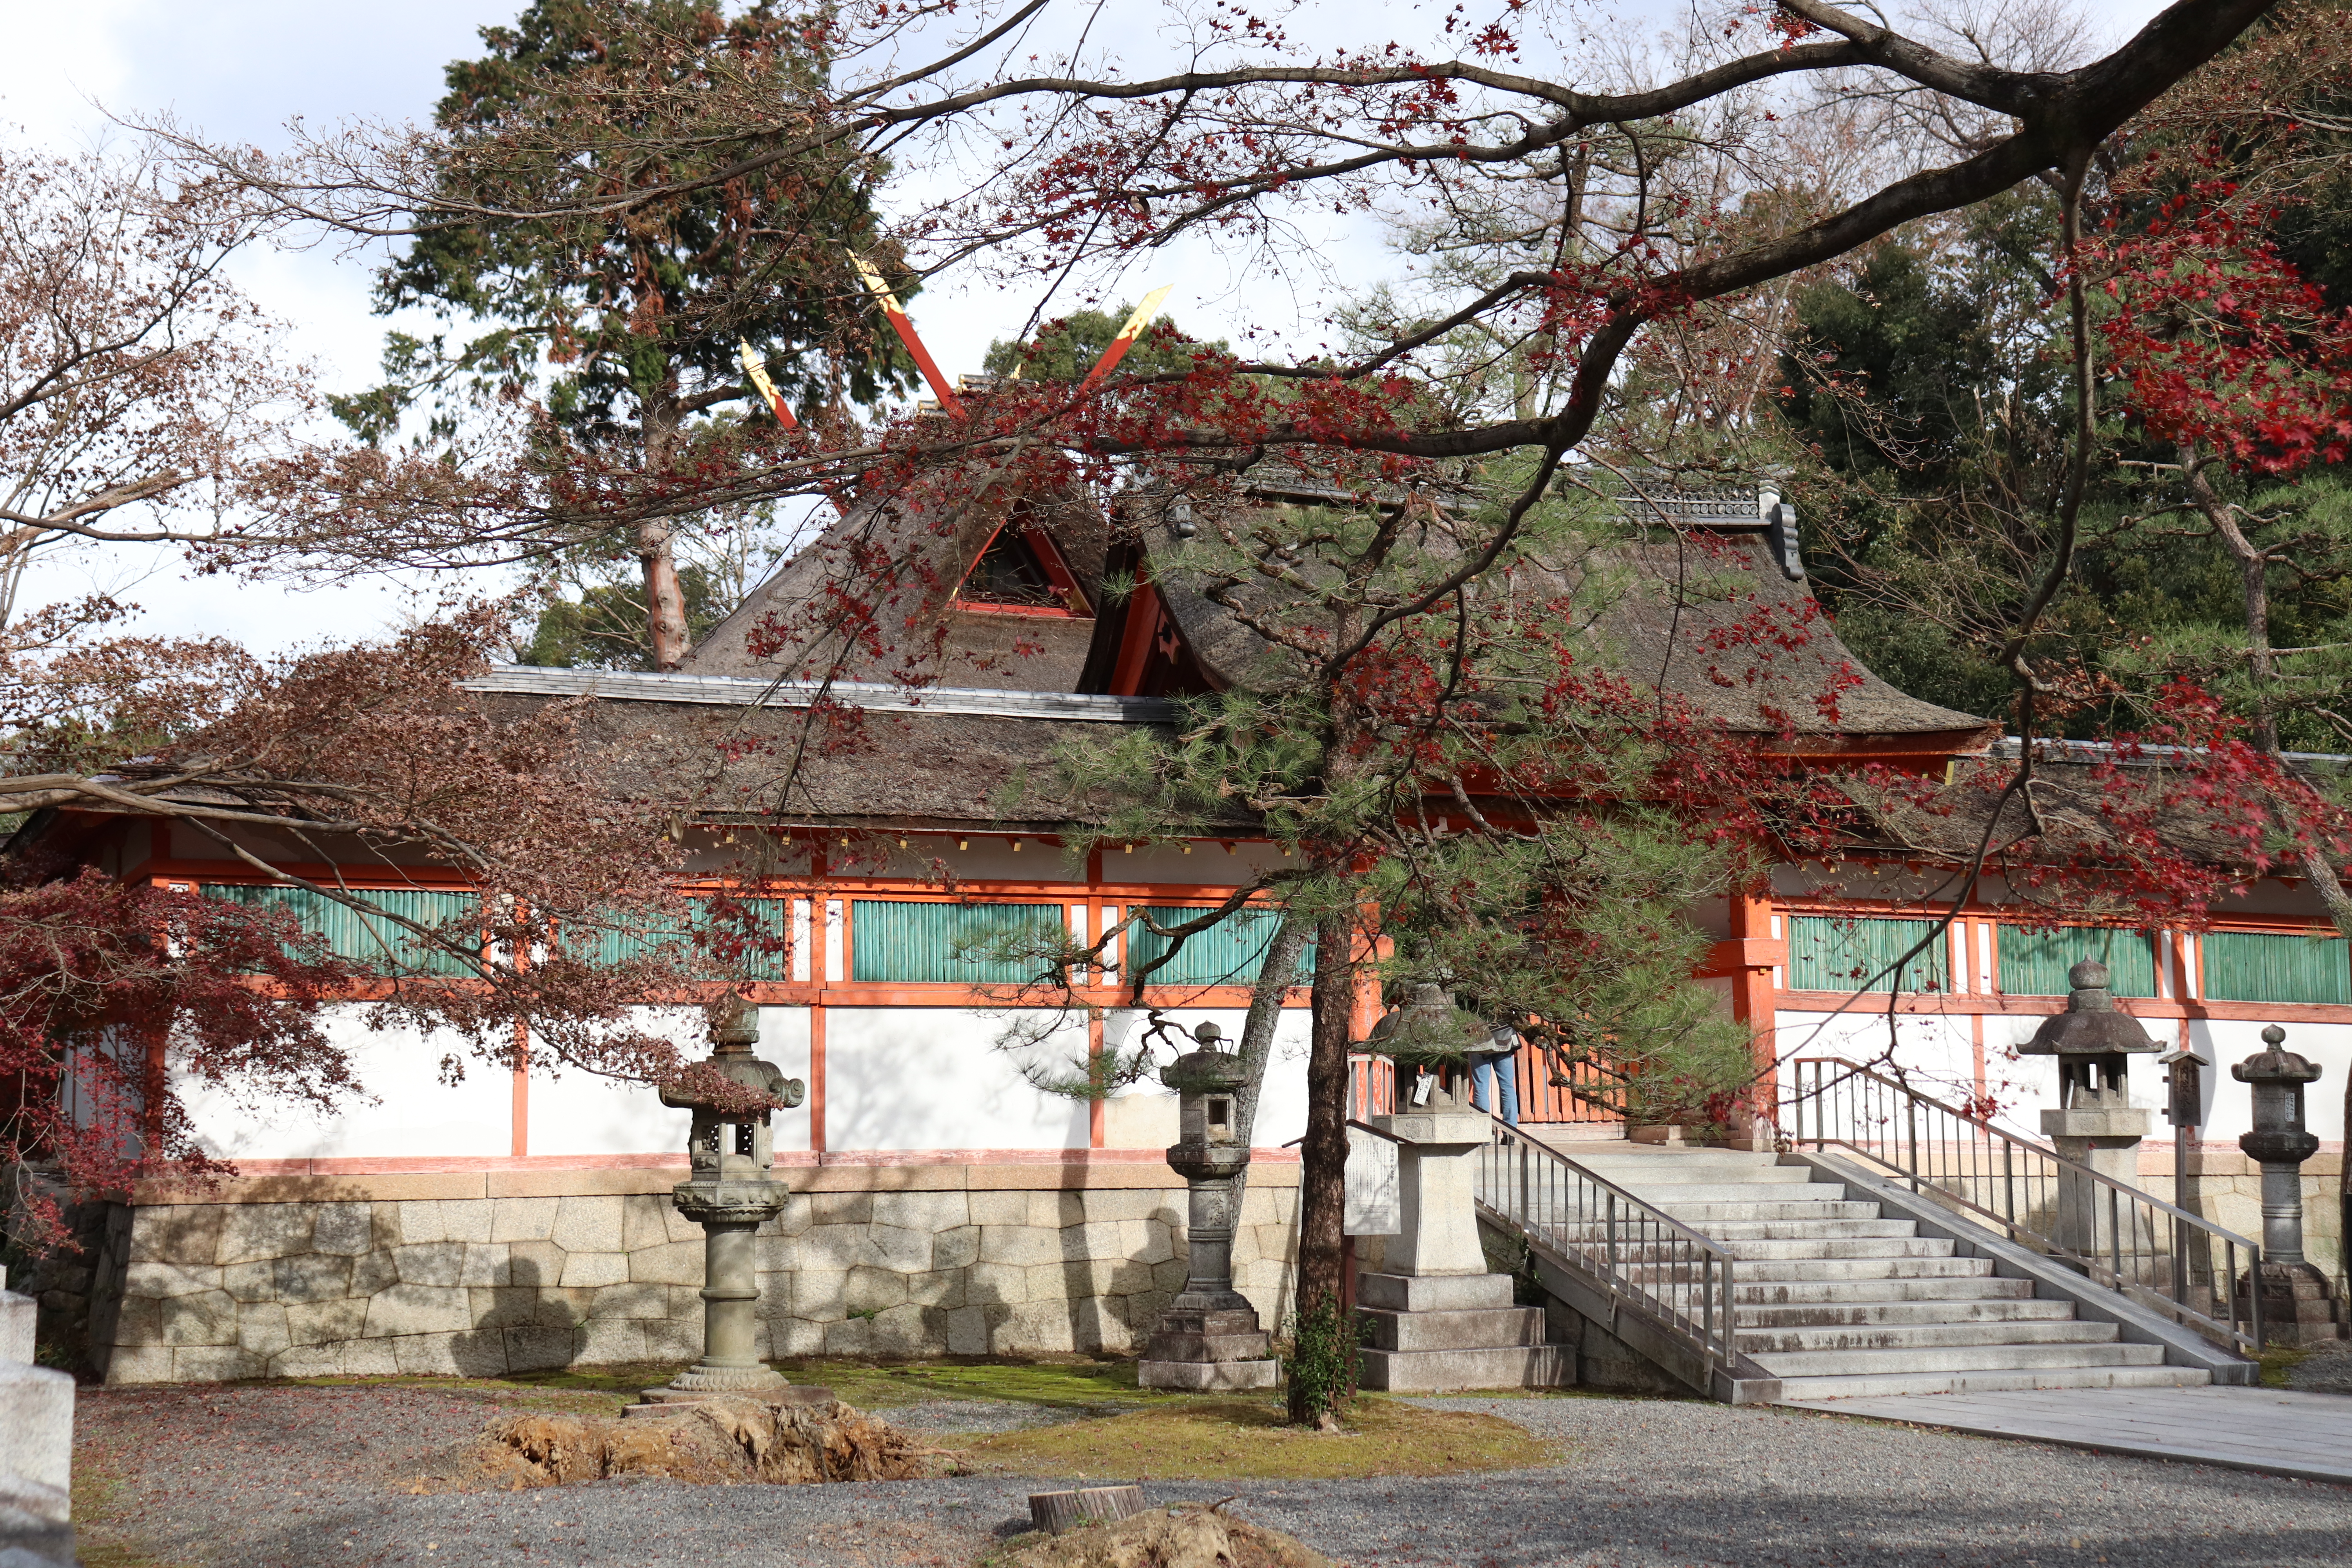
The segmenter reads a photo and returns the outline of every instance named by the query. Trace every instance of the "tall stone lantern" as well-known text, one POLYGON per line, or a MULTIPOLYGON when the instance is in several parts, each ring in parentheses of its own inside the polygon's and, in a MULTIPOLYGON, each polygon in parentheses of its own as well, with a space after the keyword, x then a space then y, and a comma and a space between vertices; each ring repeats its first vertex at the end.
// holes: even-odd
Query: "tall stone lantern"
MULTIPOLYGON (((665 1387, 645 1391, 646 1407, 695 1404, 722 1394, 747 1394, 772 1400, 830 1398, 824 1390, 795 1389, 758 1358, 755 1231, 782 1208, 790 1191, 773 1173, 773 1137, 769 1110, 732 1111, 667 1089, 660 1094, 664 1105, 691 1110, 689 1179, 672 1188, 676 1209, 706 1230, 704 1350, 700 1359, 665 1387)), ((806 1086, 751 1054, 759 1035, 757 1008, 740 997, 712 1030, 710 1065, 727 1079, 791 1109, 803 1104, 806 1086)))
POLYGON ((1240 1134, 1238 1100, 1248 1077, 1239 1057, 1216 1048, 1223 1036, 1215 1025, 1204 1022, 1193 1034, 1201 1048, 1180 1057, 1162 1072, 1162 1082, 1179 1093, 1180 1140, 1167 1151, 1168 1163, 1189 1183, 1187 1283, 1161 1315, 1139 1366, 1141 1386, 1190 1389, 1245 1389, 1274 1387, 1279 1365, 1268 1356, 1269 1340, 1250 1303, 1232 1285, 1232 1247, 1250 1148, 1240 1134))
POLYGON ((2263 1252, 2260 1285, 2265 1339, 2272 1343, 2298 1344, 2337 1337, 2330 1281, 2304 1258, 2301 1164, 2317 1152, 2320 1142, 2305 1129, 2305 1087, 2321 1078, 2323 1068, 2284 1047, 2285 1032, 2273 1024, 2261 1033, 2266 1048, 2232 1066, 2233 1078, 2251 1086, 2252 1131, 2240 1136, 2240 1147, 2262 1166, 2263 1252))
MULTIPOLYGON (((2065 1011, 2044 1021, 2031 1040, 2017 1047, 2021 1055, 2055 1055, 2059 1068, 2058 1106, 2042 1111, 2042 1128, 2063 1158, 2126 1185, 2137 1185, 2138 1146, 2151 1126, 2147 1111, 2129 1105, 2128 1060, 2133 1054, 2156 1054, 2162 1048, 2137 1021, 2118 1008, 2111 993, 2108 966, 2094 959, 2074 963, 2068 974, 2072 988, 2065 1011)), ((2105 1247, 2111 1205, 2100 1201, 2096 1184, 2069 1173, 2061 1173, 2054 1239, 2060 1246, 2087 1256, 2097 1256, 2105 1247)))
POLYGON ((1359 1275, 1359 1316, 1366 1334, 1361 1373, 1366 1387, 1398 1392, 1556 1385, 1574 1381, 1574 1352, 1546 1342, 1546 1313, 1540 1306, 1517 1306, 1514 1277, 1493 1269, 1482 1246, 1475 1206, 1480 1163, 1495 1140, 1514 1141, 1520 1136, 1483 1111, 1459 1102, 1432 1078, 1408 1079, 1404 1068, 1453 1061, 1488 1043, 1488 1027, 1432 984, 1422 984, 1410 1002, 1385 1016, 1365 1038, 1364 1048, 1390 1055, 1400 1064, 1397 1109, 1370 1118, 1368 1125, 1394 1144, 1398 1164, 1399 1231, 1387 1244, 1381 1270, 1359 1275))

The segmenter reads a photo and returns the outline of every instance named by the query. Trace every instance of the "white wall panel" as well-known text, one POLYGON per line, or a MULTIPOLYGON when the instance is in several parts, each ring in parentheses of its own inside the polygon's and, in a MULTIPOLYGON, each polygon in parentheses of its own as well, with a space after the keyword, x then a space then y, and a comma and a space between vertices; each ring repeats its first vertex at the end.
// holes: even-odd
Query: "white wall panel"
MULTIPOLYGON (((1891 1059, 1911 1075, 1914 1087, 1927 1096, 1953 1103, 1973 1091, 1974 1046, 1968 1017, 1904 1013, 1892 1020, 1891 1059)), ((1871 1065, 1890 1054, 1890 1021, 1885 1014, 1780 1011, 1776 1016, 1776 1054, 1783 1065, 1795 1058, 1834 1058, 1871 1065)), ((1785 1064, 1780 1075, 1784 1093, 1796 1080, 1785 1064)))
MULTIPOLYGON (((1252 1140, 1255 1147, 1277 1147, 1300 1137, 1305 1131, 1307 1099, 1306 1078, 1311 1014, 1304 1007, 1286 1009, 1277 1024, 1252 1140)), ((1153 1077, 1120 1091, 1106 1108, 1106 1147, 1162 1148, 1174 1141, 1174 1096, 1153 1077)), ((1175 1009, 1161 1015, 1171 1025, 1190 1031, 1205 1022, 1215 1022, 1224 1037, 1224 1049, 1237 1049, 1247 1015, 1244 1009, 1175 1009)), ((1125 1054, 1136 1048, 1150 1020, 1140 1010, 1109 1012, 1105 1020, 1105 1047, 1125 1054)), ((1162 1066, 1174 1054, 1197 1047, 1176 1037, 1172 1026, 1168 1040, 1154 1055, 1162 1066)))
POLYGON ((829 1151, 1001 1148, 1025 1149, 1083 1148, 1089 1142, 1089 1106, 1033 1088, 1021 1075, 1022 1058, 1083 1061, 1087 1037, 1082 1015, 1061 1020, 1048 1009, 987 1011, 950 1008, 832 1008, 827 1011, 826 1143, 829 1151), (996 1044, 1013 1025, 1044 1027, 1061 1023, 1045 1041, 1014 1055, 996 1044))
POLYGON ((200 1143, 215 1154, 251 1160, 419 1156, 504 1156, 511 1152, 511 1075, 471 1058, 456 1037, 425 1036, 414 1029, 369 1030, 353 1006, 331 1010, 326 1026, 332 1038, 352 1052, 357 1076, 374 1099, 324 1116, 276 1100, 243 1104, 222 1091, 195 1082, 182 1085, 200 1143), (454 1089, 439 1082, 439 1063, 451 1052, 466 1058, 466 1078, 454 1089))
MULTIPOLYGON (((2054 1058, 2017 1054, 2043 1021, 2040 1016, 1986 1016, 1983 1019, 1987 1092, 2000 1104, 1996 1125, 2040 1141, 2040 1111, 2055 1104, 2057 1074, 2054 1058)), ((2263 1020, 2189 1022, 2189 1042, 2215 1065, 2203 1075, 2205 1117, 2200 1142, 2230 1143, 2250 1129, 2250 1089, 2231 1077, 2230 1067, 2262 1049, 2263 1020)), ((2352 1068, 2352 1025, 2285 1024, 2287 1047, 2322 1067, 2323 1078, 2306 1090, 2307 1130, 2331 1144, 2345 1138, 2344 1086, 2352 1068)), ((1900 1017, 1896 1060, 1921 1075, 1921 1091, 1947 1099, 1944 1085, 1967 1081, 1971 1056, 1968 1017, 1921 1015, 1900 1017)), ((1862 1061, 1876 1057, 1886 1046, 1885 1016, 1859 1018, 1784 1011, 1778 1016, 1781 1058, 1830 1056, 1862 1061)), ((2150 1112, 2150 1139, 2169 1139, 2163 1068, 2153 1055, 2134 1055, 2129 1065, 2130 1102, 2150 1112)), ((2149 1032, 2164 1051, 2179 1045, 2180 1025, 2160 1018, 2148 1022, 2149 1032)))
MULTIPOLYGON (((2230 1067, 2266 1048, 2261 1040, 2262 1021, 2191 1021, 2190 1040, 2195 1049, 2217 1064, 2202 1073, 2206 1121, 2199 1135, 2200 1142, 2232 1142, 2251 1129, 2251 1087, 2231 1078, 2230 1067)), ((2283 1048, 2300 1054, 2324 1069, 2320 1079, 2305 1087, 2306 1129, 2326 1142, 2336 1142, 2345 1138, 2344 1101, 2347 1073, 2352 1070, 2352 1025, 2282 1024, 2287 1035, 2283 1048)), ((2158 1129, 2169 1137, 2169 1125, 2158 1117, 2158 1129)), ((2134 1078, 2138 1078, 2139 1062, 2134 1061, 2134 1078)))

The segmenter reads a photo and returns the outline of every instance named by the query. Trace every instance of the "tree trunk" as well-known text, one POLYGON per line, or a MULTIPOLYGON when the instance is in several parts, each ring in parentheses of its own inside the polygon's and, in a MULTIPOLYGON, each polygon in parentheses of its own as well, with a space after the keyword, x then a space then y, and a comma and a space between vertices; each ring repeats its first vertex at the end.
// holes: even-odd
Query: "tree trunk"
MULTIPOLYGON (((668 519, 656 519, 639 523, 634 531, 634 544, 643 570, 647 621, 647 647, 656 671, 676 671, 688 649, 688 627, 674 554, 675 527, 668 519)), ((665 375, 659 390, 642 403, 641 416, 646 474, 657 475, 667 468, 679 424, 673 376, 665 375)))
POLYGON ((643 571, 646 607, 648 647, 654 668, 661 672, 677 669, 689 647, 686 611, 674 556, 674 531, 666 521, 642 523, 635 530, 635 542, 643 571))
MULTIPOLYGON (((1307 1072, 1307 1122, 1302 1145, 1296 1320, 1342 1297, 1341 1266, 1344 1237, 1345 1170, 1349 1149, 1345 1122, 1354 996, 1353 921, 1344 910, 1325 916, 1319 923, 1313 986, 1313 1025, 1307 1072)), ((1289 1394, 1289 1418, 1296 1424, 1313 1424, 1318 1413, 1305 1407, 1306 1389, 1294 1380, 1289 1394)))
POLYGON ((1286 913, 1266 951, 1242 1034, 1238 1055, 1247 1077, 1237 1096, 1237 1130, 1244 1146, 1251 1142, 1273 1038, 1278 1026, 1299 955, 1308 934, 1303 919, 1286 913))

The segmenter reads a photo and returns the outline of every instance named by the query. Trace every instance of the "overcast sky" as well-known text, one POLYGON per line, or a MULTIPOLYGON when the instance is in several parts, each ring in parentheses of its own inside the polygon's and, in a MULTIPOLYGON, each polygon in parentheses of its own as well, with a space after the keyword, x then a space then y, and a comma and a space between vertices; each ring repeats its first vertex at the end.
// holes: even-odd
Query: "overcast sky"
MULTIPOLYGON (((114 133, 98 105, 132 113, 167 110, 215 137, 281 146, 289 120, 421 119, 440 92, 446 62, 479 52, 477 28, 514 18, 520 0, 403 0, 400 5, 285 0, 0 0, 8 47, 0 58, 0 117, 8 141, 68 151, 100 143, 114 133)), ((184 577, 169 560, 125 565, 120 553, 52 574, 51 595, 98 585, 138 601, 152 632, 231 635, 259 649, 365 636, 393 623, 402 611, 399 592, 382 583, 307 592, 184 577)), ((369 259, 323 250, 252 255, 239 275, 262 305, 294 326, 298 351, 318 362, 329 391, 367 384, 387 324, 368 312, 369 259)), ((1156 257, 1122 291, 1138 295, 1161 281, 1178 285, 1169 308, 1189 330, 1205 336, 1234 335, 1244 313, 1261 321, 1297 310, 1262 286, 1235 286, 1229 259, 1197 251, 1156 257)), ((1026 293, 936 285, 915 303, 918 323, 949 373, 975 369, 988 342, 1017 331, 1034 302, 1026 293)), ((1446 5, 1359 0, 1309 16, 1309 35, 1360 24, 1363 36, 1333 39, 1353 44, 1418 32, 1446 5)), ((2086 9, 2117 38, 2159 10, 2158 0, 2089 0, 2086 9)), ((1657 9, 1636 1, 1615 8, 1635 26, 1654 27, 1657 9)), ((1142 11, 1141 0, 1111 0, 1107 16, 1123 18, 1142 11)), ((1087 0, 1062 0, 1074 19, 1092 10, 1087 0)))

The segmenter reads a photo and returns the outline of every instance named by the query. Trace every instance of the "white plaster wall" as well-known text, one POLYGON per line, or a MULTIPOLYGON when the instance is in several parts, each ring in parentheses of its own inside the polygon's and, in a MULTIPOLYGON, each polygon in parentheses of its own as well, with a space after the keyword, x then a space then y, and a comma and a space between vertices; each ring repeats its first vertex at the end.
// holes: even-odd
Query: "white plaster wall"
MULTIPOLYGON (((2043 1021, 2039 1016, 1983 1016, 1987 1090, 2001 1106, 1993 1123, 2022 1136, 2041 1141, 2040 1111, 2055 1104, 2057 1076, 2054 1058, 2017 1054, 2043 1021)), ((2205 1119, 2199 1134, 2201 1142, 2231 1142, 2252 1127, 2250 1089, 2231 1077, 2230 1066, 2264 1048, 2260 1038, 2263 1021, 2194 1020, 2188 1024, 2189 1042, 2214 1065, 2203 1073, 2205 1119)), ((2323 1077, 2305 1091, 2306 1129, 2326 1142, 2345 1139, 2344 1086, 2352 1069, 2352 1025, 2285 1024, 2286 1046, 2323 1068, 2323 1077)), ((1941 1085, 1967 1082, 1971 1055, 1969 1018, 1923 1015, 1900 1017, 1896 1060, 1922 1076, 1921 1091, 1944 1099, 1941 1085)), ((1778 1016, 1780 1058, 1826 1056, 1867 1061, 1885 1048, 1885 1016, 1864 1018, 1783 1011, 1778 1016)), ((2134 1055, 2129 1065, 2130 1103, 2150 1112, 2150 1138, 2169 1138, 2171 1129, 2166 1115, 2165 1069, 2152 1055, 2134 1055)), ((2151 1022, 2149 1031, 2166 1051, 2179 1044, 2179 1023, 2162 1019, 2151 1022)))
POLYGON ((1087 1104, 1035 1089, 1021 1075, 1023 1058, 1083 1059, 1087 1046, 1084 1016, 1042 1009, 885 1008, 832 1007, 827 1014, 825 1142, 828 1150, 1013 1149, 1084 1148, 1090 1142, 1087 1104), (1043 1044, 1013 1054, 996 1044, 1011 1026, 1052 1030, 1043 1044))
MULTIPOLYGON (((1276 1026, 1251 1142, 1256 1148, 1276 1148, 1304 1135, 1307 1104, 1306 1074, 1311 1021, 1309 1008, 1286 1008, 1276 1026)), ((1121 1091, 1106 1105, 1105 1145, 1113 1148, 1163 1148, 1175 1140, 1175 1095, 1158 1083, 1155 1076, 1121 1091)), ((1237 1048, 1246 1019, 1245 1009, 1170 1009, 1160 1016, 1172 1026, 1192 1031, 1205 1022, 1215 1022, 1224 1037, 1224 1049, 1237 1048)), ((1106 1050, 1132 1051, 1150 1019, 1136 1009, 1108 1013, 1104 1029, 1106 1050)), ((1171 1027, 1168 1044, 1154 1054, 1162 1066, 1175 1053, 1195 1048, 1189 1041, 1176 1037, 1171 1027)))
MULTIPOLYGON (((2231 1142, 2251 1130, 2251 1087, 2233 1079, 2230 1067, 2265 1048, 2260 1038, 2262 1021, 2191 1021, 2190 1040, 2194 1048, 2216 1064, 2201 1073, 2206 1120, 2198 1135, 2201 1142, 2231 1142)), ((2347 1072, 2352 1072, 2352 1025, 2282 1024, 2286 1035, 2284 1048, 2299 1054, 2323 1068, 2320 1079, 2305 1087, 2305 1129, 2324 1142, 2336 1142, 2345 1138, 2344 1097, 2347 1072)), ((2158 1116, 2157 1128, 2168 1135, 2168 1125, 2158 1116)), ((2138 1077, 2139 1062, 2134 1060, 2134 1078, 2138 1077)))
MULTIPOLYGON (((1951 1104, 1974 1090, 1974 1050, 1969 1018, 1905 1013, 1893 1018, 1892 1060, 1903 1068, 1918 1091, 1951 1104)), ((1886 1058, 1890 1049, 1889 1020, 1885 1014, 1780 1011, 1776 1016, 1776 1057, 1783 1064, 1780 1079, 1784 1094, 1795 1082, 1793 1071, 1785 1065, 1794 1059, 1828 1057, 1868 1064, 1886 1058)), ((1994 1076, 1988 1061, 1988 1089, 1994 1076)))
MULTIPOLYGON (((534 1075, 528 1092, 528 1152, 531 1156, 671 1153, 684 1152, 691 1113, 662 1105, 655 1089, 646 1085, 622 1082, 568 1069, 555 1076, 534 1075)), ((808 1078, 808 1030, 806 1008, 760 1008, 761 1037, 757 1054, 777 1066, 787 1078, 808 1078)), ((667 1037, 692 1060, 708 1053, 703 1014, 693 1008, 646 1009, 635 1013, 639 1026, 667 1037)), ((776 1148, 804 1151, 809 1145, 806 1108, 777 1113, 776 1148)))
POLYGON ((329 1009, 323 1024, 332 1039, 352 1052, 356 1075, 375 1103, 360 1102, 324 1116, 277 1100, 244 1104, 218 1089, 192 1080, 181 1086, 200 1142, 214 1153, 243 1160, 508 1154, 511 1148, 511 1078, 509 1072, 471 1058, 456 1036, 428 1036, 409 1028, 377 1031, 366 1028, 356 1006, 329 1009), (442 1057, 455 1053, 466 1061, 466 1077, 453 1089, 438 1081, 442 1057))

